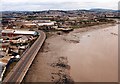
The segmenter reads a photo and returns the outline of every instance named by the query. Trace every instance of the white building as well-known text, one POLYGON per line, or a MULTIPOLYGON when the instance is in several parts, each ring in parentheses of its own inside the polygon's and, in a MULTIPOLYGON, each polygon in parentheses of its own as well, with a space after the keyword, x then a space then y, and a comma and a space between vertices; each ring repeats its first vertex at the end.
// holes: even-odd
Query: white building
POLYGON ((6 29, 7 30, 3 30, 1 31, 2 35, 2 36, 6 36, 13 37, 17 35, 38 35, 38 32, 34 31, 30 31, 22 30, 18 30, 6 29))
POLYGON ((38 26, 53 26, 54 24, 54 22, 47 22, 43 23, 38 23, 38 26))

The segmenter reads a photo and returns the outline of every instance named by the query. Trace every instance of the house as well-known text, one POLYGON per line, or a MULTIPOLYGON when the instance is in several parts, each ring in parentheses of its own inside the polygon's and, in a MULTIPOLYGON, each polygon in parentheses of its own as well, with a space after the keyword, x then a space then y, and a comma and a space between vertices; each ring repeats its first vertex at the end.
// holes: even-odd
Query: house
POLYGON ((6 56, 6 52, 2 51, 0 51, 0 58, 4 58, 2 57, 6 56))
POLYGON ((9 46, 9 43, 2 43, 4 42, 0 43, 0 51, 7 51, 9 46))

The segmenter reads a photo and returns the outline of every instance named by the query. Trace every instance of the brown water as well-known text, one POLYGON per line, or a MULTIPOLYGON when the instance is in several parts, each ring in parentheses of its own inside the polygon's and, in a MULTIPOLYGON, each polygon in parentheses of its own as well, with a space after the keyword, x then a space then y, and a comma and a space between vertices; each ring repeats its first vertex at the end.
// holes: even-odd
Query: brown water
POLYGON ((84 33, 80 39, 80 43, 75 44, 71 46, 70 45, 68 50, 66 50, 66 56, 68 56, 69 65, 71 66, 70 73, 71 76, 75 82, 116 82, 118 79, 118 34, 118 25, 114 26, 112 26, 108 28, 91 31, 84 33))

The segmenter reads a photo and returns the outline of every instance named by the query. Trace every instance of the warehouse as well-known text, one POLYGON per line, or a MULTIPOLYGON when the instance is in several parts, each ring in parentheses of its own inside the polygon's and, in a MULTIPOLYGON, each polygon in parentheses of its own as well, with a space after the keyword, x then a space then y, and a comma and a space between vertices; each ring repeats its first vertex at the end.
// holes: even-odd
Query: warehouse
POLYGON ((17 35, 38 35, 38 32, 34 31, 28 31, 22 30, 18 30, 6 29, 7 30, 2 30, 1 32, 3 37, 4 36, 13 37, 17 35))
POLYGON ((48 22, 44 23, 38 23, 38 26, 53 26, 54 24, 54 22, 48 22))

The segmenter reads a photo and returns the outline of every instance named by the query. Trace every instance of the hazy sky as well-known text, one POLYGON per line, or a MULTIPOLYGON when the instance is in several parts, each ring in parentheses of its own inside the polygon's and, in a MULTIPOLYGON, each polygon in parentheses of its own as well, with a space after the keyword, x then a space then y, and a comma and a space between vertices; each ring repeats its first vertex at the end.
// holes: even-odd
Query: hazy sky
POLYGON ((119 0, 0 0, 0 4, 1 2, 0 7, 1 5, 0 10, 10 11, 8 10, 21 11, 27 11, 27 10, 29 11, 36 10, 34 11, 39 10, 51 10, 49 9, 53 10, 58 9, 63 10, 67 10, 80 9, 84 9, 99 8, 114 9, 118 9, 118 4, 119 0))

